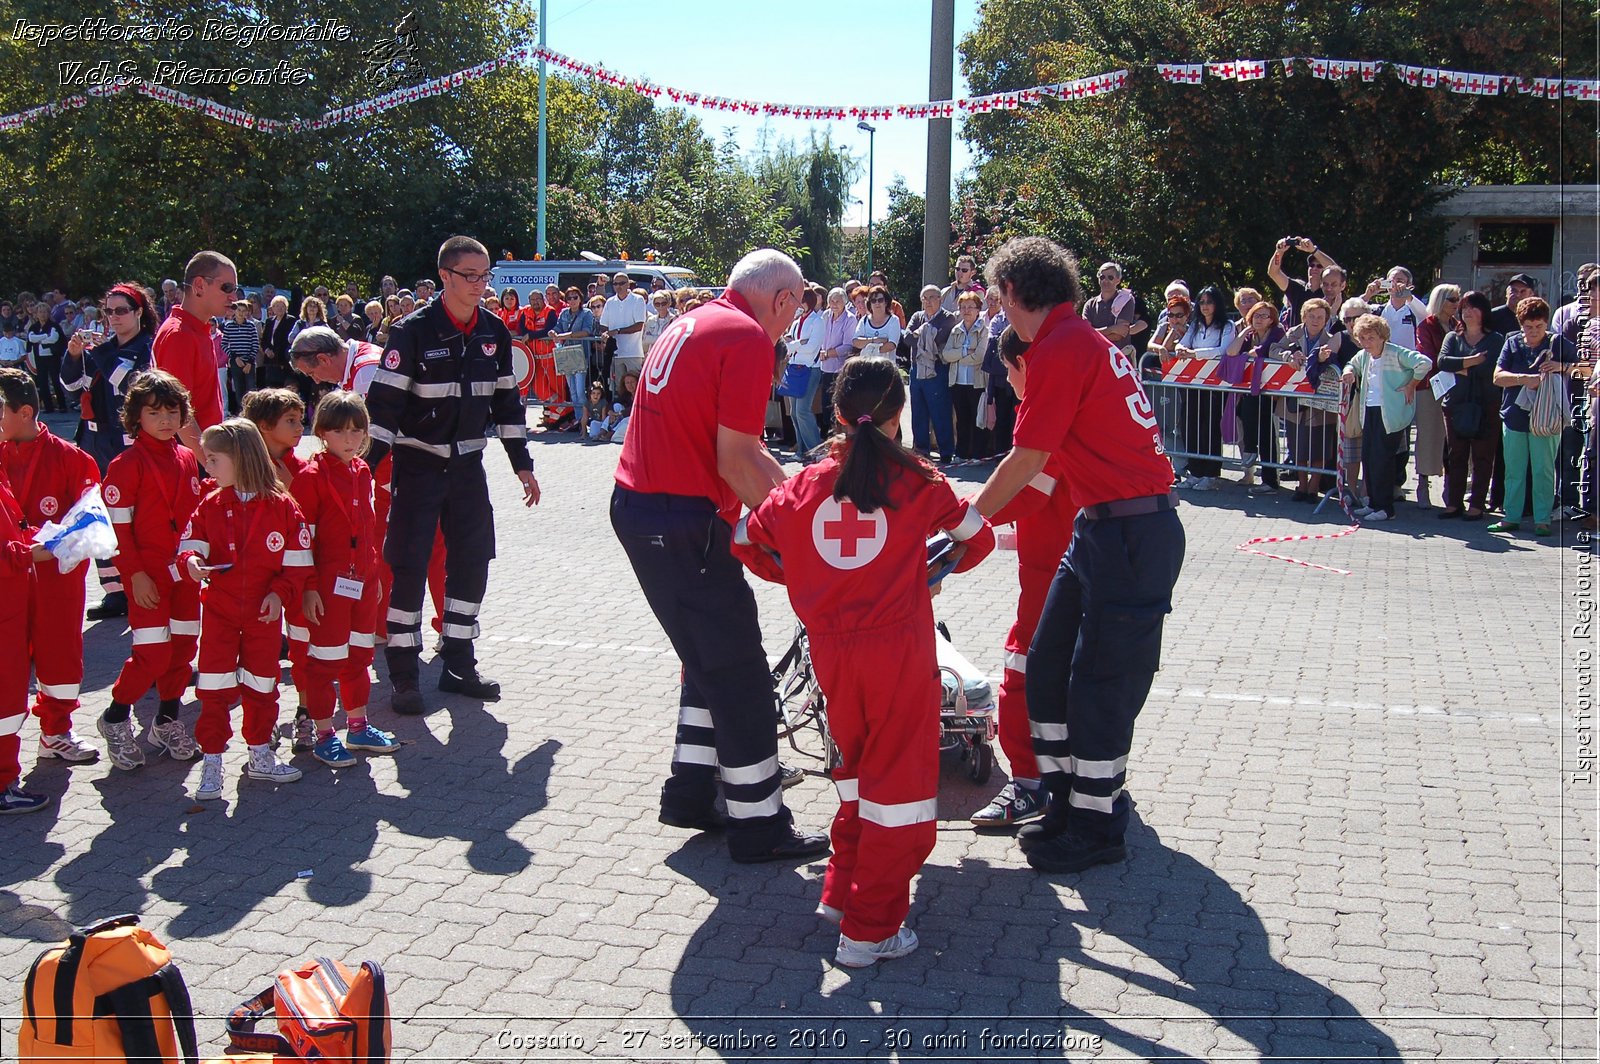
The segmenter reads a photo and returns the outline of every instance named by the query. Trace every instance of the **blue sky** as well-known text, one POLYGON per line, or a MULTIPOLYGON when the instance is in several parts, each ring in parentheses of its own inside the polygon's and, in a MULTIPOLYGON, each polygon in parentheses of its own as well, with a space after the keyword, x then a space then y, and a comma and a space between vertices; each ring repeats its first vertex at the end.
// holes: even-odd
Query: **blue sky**
MULTIPOLYGON (((856 0, 811 0, 788 9, 740 0, 699 0, 687 5, 648 4, 632 0, 548 0, 548 47, 577 59, 601 64, 620 74, 645 76, 659 84, 713 95, 796 104, 842 105, 926 102, 931 11, 928 3, 900 1, 865 5, 856 0), (777 12, 803 13, 805 19, 777 17, 777 12)), ((742 150, 755 151, 762 136, 805 144, 811 131, 831 131, 834 141, 851 149, 865 162, 868 136, 855 128, 855 121, 818 123, 691 109, 719 142, 729 129, 742 150)), ((873 215, 884 218, 888 188, 898 174, 919 194, 925 185, 927 122, 897 118, 877 123, 873 215)), ((955 41, 975 27, 980 0, 955 0, 955 41)), ((845 225, 865 225, 868 181, 864 164, 852 197, 861 201, 846 216, 845 225)), ((959 118, 953 123, 952 170, 958 175, 972 159, 959 135, 959 118)), ((955 96, 968 95, 957 64, 955 96)))

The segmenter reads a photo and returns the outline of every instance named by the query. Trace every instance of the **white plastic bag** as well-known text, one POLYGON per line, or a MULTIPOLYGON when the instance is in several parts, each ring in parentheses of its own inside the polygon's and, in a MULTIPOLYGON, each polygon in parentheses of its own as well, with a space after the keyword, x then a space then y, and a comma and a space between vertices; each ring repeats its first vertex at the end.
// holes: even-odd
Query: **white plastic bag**
POLYGON ((43 546, 57 558, 60 571, 65 574, 87 559, 106 560, 117 554, 117 541, 98 485, 94 485, 80 498, 58 522, 47 522, 36 531, 33 542, 43 546))

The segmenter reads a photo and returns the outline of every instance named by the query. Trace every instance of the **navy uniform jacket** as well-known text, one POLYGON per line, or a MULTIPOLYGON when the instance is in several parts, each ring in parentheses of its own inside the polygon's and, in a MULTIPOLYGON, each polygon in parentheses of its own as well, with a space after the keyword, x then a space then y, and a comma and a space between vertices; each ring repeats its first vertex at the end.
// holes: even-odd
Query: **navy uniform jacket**
POLYGON ((366 460, 374 468, 392 448, 417 450, 444 459, 483 450, 490 434, 500 437, 515 471, 532 470, 533 464, 528 452, 524 402, 514 377, 510 333, 500 318, 481 308, 465 333, 451 318, 440 299, 393 323, 381 363, 366 397, 371 419, 371 448, 366 460))

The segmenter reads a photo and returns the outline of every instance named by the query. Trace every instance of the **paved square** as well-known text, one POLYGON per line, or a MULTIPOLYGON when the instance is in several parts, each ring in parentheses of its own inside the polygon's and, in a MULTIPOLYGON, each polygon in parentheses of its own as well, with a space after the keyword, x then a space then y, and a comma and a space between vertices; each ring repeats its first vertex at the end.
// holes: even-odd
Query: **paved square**
MULTIPOLYGON (((823 865, 736 867, 716 840, 658 826, 655 799, 670 756, 677 666, 608 527, 607 503, 617 448, 535 439, 545 504, 526 513, 498 447, 488 455, 500 545, 483 614, 482 665, 508 692, 493 706, 448 697, 431 717, 392 719, 377 689, 375 719, 410 745, 337 774, 303 756, 304 780, 278 789, 243 779, 239 742, 228 753, 225 801, 193 811, 198 767, 152 759, 140 772, 33 762, 36 728, 24 730, 24 781, 62 799, 46 813, 0 820, 0 1057, 14 1053, 22 978, 33 956, 76 924, 131 910, 170 944, 194 992, 204 1048, 221 1053, 223 1014, 286 965, 312 953, 380 961, 390 976, 397 1060, 946 1058, 951 1059, 1595 1059, 1596 935, 1592 613, 1593 556, 1417 514, 1343 538, 1263 547, 1353 571, 1345 577, 1236 551, 1248 537, 1338 531, 1336 516, 1230 489, 1183 506, 1189 548, 1157 685, 1137 730, 1129 787, 1139 800, 1128 863, 1076 876, 1044 877, 1028 869, 1010 838, 975 836, 964 821, 1002 782, 979 788, 946 762, 938 846, 916 885, 911 920, 924 945, 911 957, 855 973, 831 965, 834 933, 812 917, 823 865)), ((996 675, 1015 602, 1015 556, 998 553, 976 573, 952 581, 935 606, 968 656, 996 675)), ((120 621, 92 626, 80 730, 90 734, 126 648, 120 621)), ((831 786, 811 778, 786 794, 802 827, 824 830, 836 805, 831 786)), ((785 646, 793 623, 781 588, 757 586, 769 654, 785 646)))

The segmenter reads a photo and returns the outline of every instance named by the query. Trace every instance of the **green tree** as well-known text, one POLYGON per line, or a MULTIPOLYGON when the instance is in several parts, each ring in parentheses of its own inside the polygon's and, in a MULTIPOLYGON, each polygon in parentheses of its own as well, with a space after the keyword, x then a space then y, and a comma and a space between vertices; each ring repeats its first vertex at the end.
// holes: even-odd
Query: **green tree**
POLYGON ((1360 278, 1399 261, 1425 272, 1443 258, 1446 226, 1429 211, 1454 183, 1485 180, 1594 181, 1595 109, 1522 96, 1480 97, 1407 87, 1385 72, 1374 83, 1319 81, 1305 73, 1240 84, 1209 79, 1197 86, 1166 84, 1148 66, 1158 61, 1191 62, 1290 55, 1371 58, 1465 70, 1594 77, 1596 49, 1593 15, 1560 0, 1531 0, 1527 3, 1395 0, 1351 4, 1334 0, 1199 0, 987 0, 978 27, 961 42, 962 65, 976 94, 1056 82, 1126 66, 1133 70, 1127 89, 1103 98, 972 116, 964 128, 980 157, 973 194, 1004 235, 1036 233, 1054 236, 1088 258, 1118 258, 1143 287, 1153 288, 1176 274, 1193 282, 1262 283, 1271 247, 1285 233, 1313 235, 1360 278))
POLYGON ((784 140, 760 156, 756 165, 757 177, 767 189, 784 225, 798 231, 803 251, 799 261, 807 278, 831 279, 839 276, 843 246, 841 225, 853 183, 862 165, 847 150, 834 144, 828 132, 819 139, 814 132, 805 151, 797 149, 793 141, 784 140))

